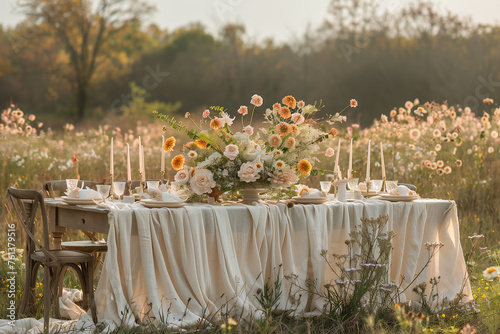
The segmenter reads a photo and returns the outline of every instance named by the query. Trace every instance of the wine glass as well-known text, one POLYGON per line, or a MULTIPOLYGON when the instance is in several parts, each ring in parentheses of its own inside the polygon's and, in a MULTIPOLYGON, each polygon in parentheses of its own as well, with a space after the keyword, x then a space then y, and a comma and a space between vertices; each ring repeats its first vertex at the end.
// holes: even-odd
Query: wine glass
POLYGON ((97 190, 98 192, 103 198, 104 199, 108 198, 110 191, 111 186, 109 185, 96 185, 97 190))
POLYGON ((126 182, 113 182, 113 190, 116 195, 121 199, 123 195, 125 190, 126 182))
POLYGON ((398 185, 398 181, 386 181, 386 188, 387 192, 389 192, 395 189, 398 185))
POLYGON ((371 191, 378 193, 380 192, 383 184, 383 180, 372 180, 371 183, 371 191))
POLYGON ((79 179, 66 179, 66 184, 68 192, 69 191, 71 191, 77 188, 79 179))
POLYGON ((332 185, 331 181, 320 181, 320 186, 322 191, 327 194, 330 192, 331 186, 332 185))
POLYGON ((152 181, 147 181, 147 188, 150 189, 158 189, 159 187, 159 182, 158 180, 154 181, 154 180, 152 181))
POLYGON ((350 178, 352 179, 348 179, 348 184, 347 182, 348 189, 352 192, 354 192, 358 187, 359 178, 350 178))

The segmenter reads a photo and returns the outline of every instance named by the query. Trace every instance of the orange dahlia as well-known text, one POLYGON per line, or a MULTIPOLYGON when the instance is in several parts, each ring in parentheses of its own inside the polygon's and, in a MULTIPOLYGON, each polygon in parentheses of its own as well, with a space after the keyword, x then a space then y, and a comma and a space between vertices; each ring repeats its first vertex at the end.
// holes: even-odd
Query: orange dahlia
POLYGON ((291 113, 289 109, 290 108, 285 107, 281 107, 283 108, 280 108, 278 112, 281 116, 282 117, 285 119, 287 119, 291 117, 291 113))
POLYGON ((195 144, 196 144, 198 148, 203 149, 205 149, 207 146, 207 142, 203 140, 197 139, 196 141, 195 139, 195 144))
POLYGON ((168 152, 172 152, 175 146, 176 142, 176 141, 174 137, 170 137, 164 142, 163 149, 168 152))
POLYGON ((173 168, 178 171, 184 169, 184 165, 185 159, 183 155, 178 155, 174 157, 171 162, 173 168))
POLYGON ((287 96, 282 99, 282 103, 290 108, 295 109, 296 107, 296 101, 294 97, 292 96, 287 96))
POLYGON ((215 117, 215 118, 211 120, 210 125, 210 127, 214 130, 219 130, 221 128, 222 124, 222 123, 219 118, 215 117))
POLYGON ((288 124, 284 122, 280 122, 276 127, 275 131, 283 137, 290 133, 292 130, 291 126, 288 124))
POLYGON ((299 128, 296 126, 298 125, 292 124, 289 126, 291 127, 291 131, 293 135, 297 136, 300 132, 299 128))
POLYGON ((308 160, 304 159, 302 161, 301 159, 297 165, 297 167, 298 169, 301 174, 308 175, 311 173, 312 167, 311 163, 308 160))

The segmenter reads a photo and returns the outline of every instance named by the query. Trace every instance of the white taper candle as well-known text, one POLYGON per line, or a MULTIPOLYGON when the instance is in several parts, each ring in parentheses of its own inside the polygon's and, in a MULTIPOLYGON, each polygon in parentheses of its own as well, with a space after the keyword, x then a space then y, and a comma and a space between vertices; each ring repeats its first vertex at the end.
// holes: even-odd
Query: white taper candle
POLYGON ((368 147, 368 155, 367 162, 366 179, 367 181, 370 180, 370 154, 371 140, 369 140, 368 147))
POLYGON ((130 181, 131 181, 131 170, 130 153, 130 147, 128 143, 127 144, 127 180, 130 181))

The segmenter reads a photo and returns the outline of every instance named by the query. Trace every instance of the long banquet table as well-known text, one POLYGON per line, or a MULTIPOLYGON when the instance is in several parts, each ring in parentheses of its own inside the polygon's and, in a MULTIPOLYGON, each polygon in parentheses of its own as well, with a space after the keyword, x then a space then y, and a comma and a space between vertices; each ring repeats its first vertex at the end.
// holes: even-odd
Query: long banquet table
POLYGON ((109 210, 95 207, 71 206, 58 201, 48 201, 50 220, 56 245, 60 245, 60 239, 66 227, 108 233, 108 250, 96 293, 96 300, 99 320, 114 324, 153 320, 175 326, 190 326, 217 313, 229 311, 236 314, 258 314, 259 306, 256 296, 266 283, 278 278, 282 280, 282 293, 278 308, 294 310, 294 314, 318 314, 323 308, 322 299, 307 291, 321 291, 325 285, 336 278, 320 253, 326 249, 329 254, 343 254, 348 250, 345 241, 351 230, 360 225, 362 217, 375 218, 385 214, 389 214, 388 229, 395 233, 390 264, 390 281, 401 282, 404 289, 423 268, 421 274, 402 295, 402 300, 419 300, 411 287, 440 275, 439 298, 453 299, 461 290, 465 295, 463 301, 469 301, 472 297, 460 240, 456 203, 452 201, 423 199, 411 202, 390 202, 379 200, 369 200, 343 203, 331 202, 321 205, 296 205, 290 209, 285 204, 221 205, 196 204, 174 209, 148 209, 137 203, 128 208, 109 210), (440 242, 444 244, 430 264, 425 267, 428 257, 427 243, 440 242), (295 284, 285 277, 295 276, 295 284))

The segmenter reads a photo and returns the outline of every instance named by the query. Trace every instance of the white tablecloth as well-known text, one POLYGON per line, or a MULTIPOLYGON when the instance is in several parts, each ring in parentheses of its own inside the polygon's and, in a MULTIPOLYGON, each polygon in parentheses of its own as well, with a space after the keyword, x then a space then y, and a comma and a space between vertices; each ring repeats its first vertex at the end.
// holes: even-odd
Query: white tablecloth
MULTIPOLYGON (((361 224, 360 217, 375 218, 383 214, 389 214, 388 229, 395 232, 391 257, 390 280, 400 282, 403 278, 407 285, 424 266, 428 258, 426 242, 443 242, 444 246, 435 258, 414 283, 429 282, 430 278, 441 276, 439 288, 440 297, 454 298, 464 284, 465 301, 471 300, 471 292, 468 280, 464 281, 466 269, 460 242, 456 205, 453 201, 435 200, 423 200, 393 203, 379 200, 369 200, 365 202, 345 203, 334 202, 324 205, 297 205, 290 209, 283 204, 267 206, 263 204, 222 206, 190 205, 176 209, 147 209, 136 203, 131 209, 112 210, 109 217, 108 251, 96 294, 97 307, 99 320, 110 323, 131 325, 136 321, 157 321, 176 326, 189 326, 204 318, 209 318, 220 312, 232 311, 236 314, 256 314, 259 305, 255 297, 266 281, 281 278, 283 286, 280 308, 295 309, 297 314, 322 311, 322 299, 305 296, 298 298, 297 290, 282 276, 293 274, 298 276, 299 285, 306 287, 306 278, 314 278, 315 289, 322 289, 333 277, 320 253, 327 249, 329 254, 345 253, 347 248, 344 242, 353 227, 361 224)), ((411 287, 402 296, 408 300, 418 300, 411 287)))

